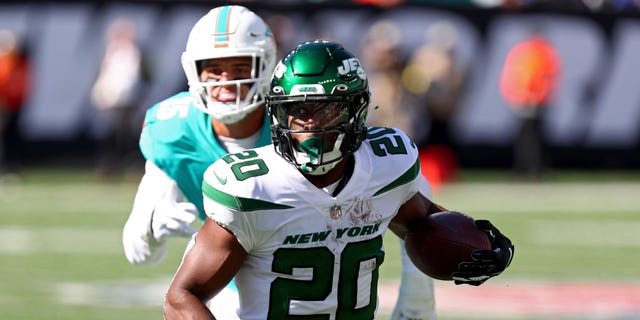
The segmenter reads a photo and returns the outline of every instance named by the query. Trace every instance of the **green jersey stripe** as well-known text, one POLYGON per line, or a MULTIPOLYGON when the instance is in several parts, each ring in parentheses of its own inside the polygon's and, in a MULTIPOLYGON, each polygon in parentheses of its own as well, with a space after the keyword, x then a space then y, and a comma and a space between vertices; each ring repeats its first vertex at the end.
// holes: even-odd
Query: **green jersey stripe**
POLYGON ((239 211, 246 212, 261 210, 282 209, 289 209, 294 207, 289 206, 266 201, 240 197, 236 197, 212 187, 204 180, 202 187, 203 193, 209 198, 231 209, 239 211))
POLYGON ((401 185, 408 183, 414 179, 415 179, 419 172, 420 168, 420 158, 418 157, 413 165, 408 170, 395 180, 378 191, 373 195, 374 197, 393 189, 401 185))

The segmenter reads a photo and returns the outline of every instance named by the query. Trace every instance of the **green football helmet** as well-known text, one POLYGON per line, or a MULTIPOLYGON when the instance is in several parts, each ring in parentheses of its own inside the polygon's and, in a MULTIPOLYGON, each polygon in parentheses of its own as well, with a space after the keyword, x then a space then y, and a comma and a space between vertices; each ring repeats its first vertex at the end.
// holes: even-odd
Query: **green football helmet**
POLYGON ((322 175, 332 169, 340 160, 356 151, 368 132, 365 126, 370 95, 366 74, 357 58, 338 43, 318 40, 300 44, 277 64, 271 82, 271 88, 267 97, 268 110, 271 120, 272 139, 276 152, 299 169, 303 174, 322 175), (322 123, 311 128, 292 130, 290 116, 301 118, 305 112, 311 118, 322 123), (307 138, 302 141, 291 137, 297 134, 307 138))

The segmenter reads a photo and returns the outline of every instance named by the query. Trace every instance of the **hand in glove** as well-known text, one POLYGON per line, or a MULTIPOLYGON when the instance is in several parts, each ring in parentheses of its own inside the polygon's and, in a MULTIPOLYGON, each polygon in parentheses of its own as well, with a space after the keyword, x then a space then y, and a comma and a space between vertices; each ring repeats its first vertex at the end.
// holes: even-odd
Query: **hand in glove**
POLYGON ((157 205, 154 210, 151 219, 151 233, 156 241, 160 242, 169 237, 190 237, 198 230, 191 226, 197 219, 198 215, 198 210, 192 203, 186 202, 173 202, 163 198, 157 205))
POLYGON ((498 275, 506 269, 510 264, 513 258, 514 252, 514 247, 508 237, 504 236, 489 220, 476 220, 475 225, 489 236, 492 248, 491 250, 474 250, 471 257, 473 261, 465 262, 461 263, 458 267, 458 271, 453 273, 452 277, 456 285, 463 284, 467 284, 477 286, 483 283, 490 278, 498 275))

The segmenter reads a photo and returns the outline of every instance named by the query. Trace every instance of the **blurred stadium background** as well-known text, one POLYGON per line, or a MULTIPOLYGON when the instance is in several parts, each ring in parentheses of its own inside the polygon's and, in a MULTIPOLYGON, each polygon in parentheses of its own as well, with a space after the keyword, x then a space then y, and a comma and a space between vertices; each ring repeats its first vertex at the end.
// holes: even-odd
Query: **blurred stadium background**
MULTIPOLYGON (((491 219, 509 233, 518 247, 515 263, 503 276, 477 288, 461 288, 439 281, 435 292, 441 319, 640 319, 640 199, 640 89, 640 18, 637 1, 596 0, 572 1, 497 0, 415 1, 328 1, 275 0, 237 2, 259 13, 271 24, 283 53, 299 42, 317 38, 333 38, 363 57, 383 43, 405 69, 416 53, 433 39, 433 29, 447 34, 446 40, 455 39, 454 61, 465 80, 446 119, 448 158, 437 158, 458 167, 424 165, 436 185, 435 199, 443 205, 491 219), (544 178, 526 179, 512 175, 514 146, 520 121, 501 96, 499 84, 502 67, 510 48, 524 37, 532 24, 544 26, 545 33, 560 54, 562 66, 558 89, 542 121, 542 137, 547 147, 547 170, 544 178)), ((16 169, 0 178, 0 319, 160 319, 162 294, 179 261, 185 241, 173 241, 170 258, 151 268, 134 267, 125 262, 120 243, 121 228, 129 212, 142 169, 141 155, 133 153, 124 174, 106 179, 94 173, 101 124, 89 99, 105 47, 105 34, 110 22, 125 16, 134 22, 153 77, 130 125, 138 130, 146 108, 184 88, 186 81, 179 60, 189 31, 194 22, 211 7, 234 2, 202 1, 0 1, 0 29, 13 30, 29 54, 34 76, 19 122, 20 143, 9 157, 16 169)), ((438 121, 422 108, 430 79, 410 78, 409 83, 427 82, 420 87, 403 86, 403 94, 392 107, 414 108, 421 117, 413 117, 416 141, 430 147, 438 121)), ((381 319, 388 319, 399 274, 397 242, 389 240, 381 284, 381 319)), ((376 87, 373 94, 386 95, 385 87, 376 87)))

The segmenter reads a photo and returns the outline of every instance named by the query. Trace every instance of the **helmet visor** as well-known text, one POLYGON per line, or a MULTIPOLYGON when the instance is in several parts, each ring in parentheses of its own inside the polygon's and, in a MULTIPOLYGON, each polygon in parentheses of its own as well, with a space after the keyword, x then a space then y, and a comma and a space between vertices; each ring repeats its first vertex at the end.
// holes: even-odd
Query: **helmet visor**
POLYGON ((278 122, 286 128, 292 130, 313 130, 333 128, 337 127, 349 121, 349 109, 346 102, 308 101, 310 102, 296 102, 281 104, 277 106, 278 122))

